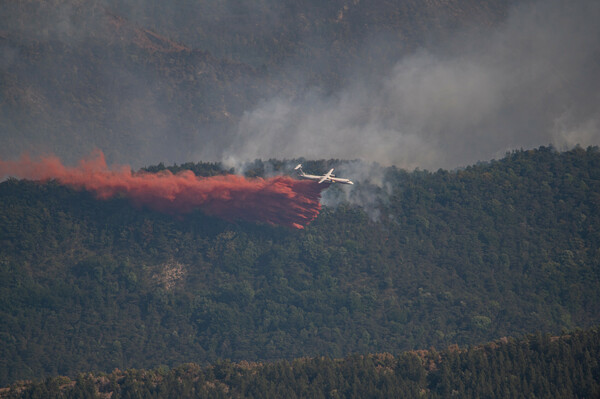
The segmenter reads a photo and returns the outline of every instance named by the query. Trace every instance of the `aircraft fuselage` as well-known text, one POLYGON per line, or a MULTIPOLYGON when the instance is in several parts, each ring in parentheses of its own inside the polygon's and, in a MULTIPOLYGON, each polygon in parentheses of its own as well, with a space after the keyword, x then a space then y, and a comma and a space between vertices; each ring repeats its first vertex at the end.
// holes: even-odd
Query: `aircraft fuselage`
POLYGON ((335 183, 348 184, 352 185, 354 184, 351 180, 343 178, 338 178, 333 175, 333 168, 328 171, 325 175, 317 175, 307 174, 303 172, 301 163, 294 168, 296 169, 300 178, 318 181, 319 184, 324 182, 329 183, 335 183))

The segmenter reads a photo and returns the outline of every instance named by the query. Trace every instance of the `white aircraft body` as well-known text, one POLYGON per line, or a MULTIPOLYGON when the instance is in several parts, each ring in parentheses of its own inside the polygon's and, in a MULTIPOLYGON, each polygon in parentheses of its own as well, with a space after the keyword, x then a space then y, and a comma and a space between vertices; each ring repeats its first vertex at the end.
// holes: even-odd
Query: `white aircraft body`
POLYGON ((334 168, 330 169, 325 175, 313 175, 304 173, 302 169, 302 165, 299 164, 293 169, 298 171, 300 177, 306 179, 315 180, 320 184, 324 182, 331 183, 335 183, 348 184, 353 185, 354 183, 348 179, 335 177, 334 173, 333 175, 334 168))

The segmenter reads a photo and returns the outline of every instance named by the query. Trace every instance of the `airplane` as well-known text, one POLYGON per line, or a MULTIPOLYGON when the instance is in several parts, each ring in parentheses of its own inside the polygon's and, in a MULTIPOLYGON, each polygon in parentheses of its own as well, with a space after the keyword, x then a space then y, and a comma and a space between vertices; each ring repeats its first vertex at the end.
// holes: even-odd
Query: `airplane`
POLYGON ((302 169, 302 164, 299 164, 293 169, 298 171, 300 177, 305 179, 316 180, 320 184, 324 182, 331 183, 335 183, 348 184, 352 185, 354 184, 351 180, 343 178, 338 178, 333 174, 334 168, 330 169, 325 175, 312 175, 304 173, 302 169))

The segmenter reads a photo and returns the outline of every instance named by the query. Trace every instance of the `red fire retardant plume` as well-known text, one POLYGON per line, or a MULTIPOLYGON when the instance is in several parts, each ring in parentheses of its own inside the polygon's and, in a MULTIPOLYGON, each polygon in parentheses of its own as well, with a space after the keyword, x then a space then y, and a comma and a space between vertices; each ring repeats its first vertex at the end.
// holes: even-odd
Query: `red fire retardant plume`
POLYGON ((207 214, 231 221, 238 220, 288 226, 301 229, 317 217, 321 208, 320 202, 321 190, 328 186, 311 181, 301 181, 285 176, 248 179, 238 175, 230 175, 210 177, 199 177, 189 170, 174 174, 168 171, 156 173, 138 172, 132 173, 130 167, 108 168, 102 152, 97 152, 88 160, 80 160, 78 167, 65 167, 57 157, 45 157, 38 161, 25 156, 16 161, 0 161, 0 177, 10 176, 42 181, 54 179, 64 185, 93 192, 98 199, 106 200, 118 195, 124 195, 134 204, 170 214, 179 215, 198 209, 207 214))

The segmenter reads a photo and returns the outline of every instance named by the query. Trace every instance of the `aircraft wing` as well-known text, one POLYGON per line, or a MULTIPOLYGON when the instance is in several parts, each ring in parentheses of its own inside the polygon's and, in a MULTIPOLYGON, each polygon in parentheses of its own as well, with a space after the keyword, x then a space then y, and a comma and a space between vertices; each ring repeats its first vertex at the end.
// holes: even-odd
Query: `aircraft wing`
POLYGON ((331 178, 331 175, 334 169, 335 168, 331 168, 319 181, 319 184, 331 178))

